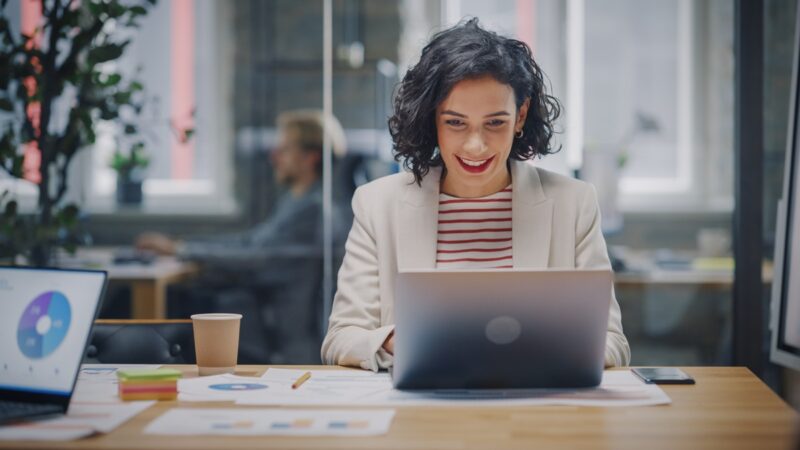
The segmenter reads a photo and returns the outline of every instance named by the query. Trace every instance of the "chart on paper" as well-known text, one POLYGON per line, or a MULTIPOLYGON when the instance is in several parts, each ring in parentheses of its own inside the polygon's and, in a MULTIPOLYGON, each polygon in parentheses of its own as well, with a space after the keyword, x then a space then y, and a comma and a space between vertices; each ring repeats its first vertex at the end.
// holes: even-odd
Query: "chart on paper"
POLYGON ((165 413, 149 424, 145 429, 146 434, 173 435, 278 435, 307 436, 357 436, 378 435, 387 433, 396 411, 387 409, 363 410, 303 410, 265 409, 177 408, 165 413))

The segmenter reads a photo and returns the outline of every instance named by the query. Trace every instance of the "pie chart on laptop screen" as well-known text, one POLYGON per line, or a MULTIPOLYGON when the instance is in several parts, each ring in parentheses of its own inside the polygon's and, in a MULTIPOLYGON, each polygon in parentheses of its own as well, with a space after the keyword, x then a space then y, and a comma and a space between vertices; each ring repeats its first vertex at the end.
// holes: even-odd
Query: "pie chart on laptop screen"
POLYGON ((63 341, 69 329, 71 318, 71 308, 67 297, 57 291, 49 291, 39 295, 30 302, 25 309, 20 319, 17 331, 18 345, 21 352, 30 359, 40 359, 46 357, 55 351, 63 341))

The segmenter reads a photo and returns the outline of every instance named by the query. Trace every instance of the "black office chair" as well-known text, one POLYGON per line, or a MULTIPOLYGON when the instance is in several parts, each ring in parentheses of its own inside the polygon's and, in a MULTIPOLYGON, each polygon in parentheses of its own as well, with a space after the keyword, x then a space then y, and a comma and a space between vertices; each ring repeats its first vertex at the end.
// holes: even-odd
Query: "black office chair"
POLYGON ((83 363, 124 364, 195 364, 196 360, 192 324, 191 320, 97 320, 94 325, 91 339, 83 363))
POLYGON ((321 256, 307 256, 303 257, 285 258, 283 263, 296 268, 291 275, 278 282, 266 280, 262 283, 256 282, 251 285, 262 315, 262 320, 266 327, 266 337, 270 350, 269 362, 273 364, 319 364, 322 339, 319 323, 322 306, 322 283, 323 261, 321 256))

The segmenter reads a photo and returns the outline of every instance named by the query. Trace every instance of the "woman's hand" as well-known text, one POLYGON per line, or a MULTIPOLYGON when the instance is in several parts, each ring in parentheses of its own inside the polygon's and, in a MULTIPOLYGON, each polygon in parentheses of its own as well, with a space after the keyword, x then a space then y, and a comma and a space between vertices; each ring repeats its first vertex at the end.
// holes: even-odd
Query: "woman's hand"
POLYGON ((393 355, 394 351, 394 331, 392 331, 392 333, 387 337, 382 346, 383 349, 388 352, 388 353, 393 355))

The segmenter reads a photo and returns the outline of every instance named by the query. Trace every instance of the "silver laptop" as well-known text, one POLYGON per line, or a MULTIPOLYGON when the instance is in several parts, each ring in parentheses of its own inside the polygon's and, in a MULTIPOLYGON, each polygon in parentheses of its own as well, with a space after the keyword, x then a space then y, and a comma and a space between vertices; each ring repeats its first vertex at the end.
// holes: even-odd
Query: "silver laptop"
POLYGON ((603 369, 608 317, 612 292, 613 273, 609 270, 501 270, 488 271, 442 270, 408 271, 398 273, 395 302, 395 349, 392 375, 394 386, 399 389, 448 389, 588 387, 600 384, 603 369))
POLYGON ((66 413, 90 333, 106 283, 106 273, 101 271, 16 268, 0 267, 0 424, 27 418, 66 413))

